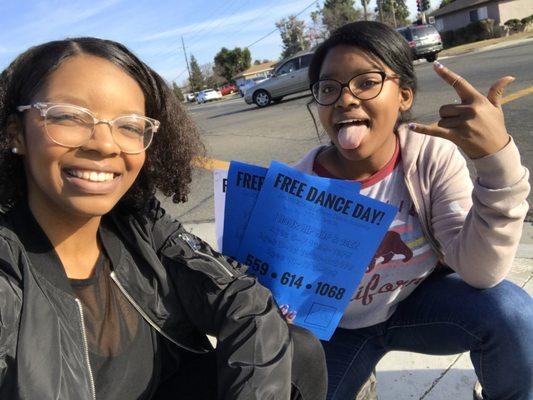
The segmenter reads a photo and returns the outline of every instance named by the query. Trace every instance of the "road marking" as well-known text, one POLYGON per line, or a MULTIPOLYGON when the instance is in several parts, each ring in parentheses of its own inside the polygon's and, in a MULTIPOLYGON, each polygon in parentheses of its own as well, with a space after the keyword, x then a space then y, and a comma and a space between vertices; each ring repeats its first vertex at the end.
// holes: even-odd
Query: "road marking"
POLYGON ((193 159, 192 164, 193 166, 211 171, 215 169, 229 169, 229 162, 215 159, 207 158, 196 158, 198 159, 193 159))
POLYGON ((530 86, 530 87, 520 90, 509 95, 503 98, 501 104, 505 104, 509 102, 525 96, 529 94, 533 94, 533 86, 530 86))
MULTIPOLYGON (((215 169, 229 169, 229 162, 221 160, 214 159, 208 158, 199 158, 192 161, 192 165, 199 168, 205 169, 209 171, 213 171, 215 169)), ((520 90, 509 95, 504 97, 501 103, 502 105, 520 98, 533 93, 533 86, 520 90)))

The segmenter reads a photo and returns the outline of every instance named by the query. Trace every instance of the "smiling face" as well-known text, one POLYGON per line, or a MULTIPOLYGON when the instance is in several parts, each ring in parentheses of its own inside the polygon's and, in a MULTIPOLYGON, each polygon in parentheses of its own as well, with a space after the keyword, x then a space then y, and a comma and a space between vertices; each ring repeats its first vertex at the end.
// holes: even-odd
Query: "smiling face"
MULTIPOLYGON (((399 112, 408 110, 411 106, 413 99, 413 91, 409 88, 400 88, 398 76, 391 69, 375 57, 357 47, 344 45, 337 45, 328 52, 322 64, 320 72, 320 79, 332 79, 342 82, 347 82, 355 76, 370 71, 383 71, 388 75, 378 96, 370 100, 361 101, 352 95, 348 88, 344 88, 339 99, 334 104, 327 106, 317 105, 319 117, 322 124, 341 158, 348 162, 358 162, 363 161, 379 169, 389 160, 394 150, 395 143, 394 128, 399 112)), ((363 88, 370 83, 363 82, 363 88)))
MULTIPOLYGON (((23 133, 19 134, 16 145, 24 159, 30 207, 34 213, 43 212, 61 213, 84 218, 98 217, 110 211, 133 184, 140 171, 145 160, 145 152, 132 155, 123 153, 112 137, 110 127, 104 123, 96 125, 92 138, 78 148, 69 148, 56 144, 47 136, 44 125, 44 120, 35 108, 23 113, 23 133)), ((66 103, 88 108, 98 119, 111 120, 119 116, 129 114, 145 115, 145 100, 143 92, 139 84, 119 67, 102 58, 81 54, 67 59, 47 77, 46 81, 31 102, 66 103)))

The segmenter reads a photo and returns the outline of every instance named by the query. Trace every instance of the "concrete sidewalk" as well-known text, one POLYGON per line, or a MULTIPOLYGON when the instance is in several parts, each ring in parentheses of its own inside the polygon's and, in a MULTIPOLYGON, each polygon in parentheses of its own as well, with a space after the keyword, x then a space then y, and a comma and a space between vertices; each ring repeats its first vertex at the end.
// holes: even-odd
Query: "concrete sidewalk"
MULTIPOLYGON (((391 352, 381 360, 377 367, 377 384, 378 396, 380 400, 411 400, 415 399, 434 400, 472 400, 472 389, 476 379, 471 362, 467 353, 451 356, 429 356, 420 354, 404 352, 391 352)), ((533 296, 533 225, 526 224, 509 279, 525 289, 529 294, 533 296)), ((202 223, 200 224, 184 224, 189 231, 205 240, 213 246, 215 245, 214 223, 202 223)))

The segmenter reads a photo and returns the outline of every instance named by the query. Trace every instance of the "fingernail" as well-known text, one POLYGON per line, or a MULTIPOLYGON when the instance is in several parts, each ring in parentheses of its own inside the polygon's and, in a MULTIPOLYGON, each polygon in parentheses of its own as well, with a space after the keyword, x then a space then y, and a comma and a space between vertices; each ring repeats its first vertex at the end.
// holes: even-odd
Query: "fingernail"
POLYGON ((291 320, 291 321, 295 319, 297 314, 297 312, 293 311, 291 312, 287 315, 287 319, 291 320))
POLYGON ((435 61, 434 64, 437 68, 442 69, 440 68, 444 68, 444 65, 437 61, 435 61))
POLYGON ((414 129, 416 125, 414 123, 410 122, 409 124, 408 122, 408 127, 411 131, 412 130, 414 129))

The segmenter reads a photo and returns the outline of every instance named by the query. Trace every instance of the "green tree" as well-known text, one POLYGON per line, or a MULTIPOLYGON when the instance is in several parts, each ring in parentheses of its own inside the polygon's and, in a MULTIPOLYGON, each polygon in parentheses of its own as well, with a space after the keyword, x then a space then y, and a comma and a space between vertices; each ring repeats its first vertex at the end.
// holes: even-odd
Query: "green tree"
POLYGON ((354 0, 325 0, 322 10, 322 21, 329 33, 333 32, 336 29, 348 23, 361 19, 361 11, 354 6, 354 0))
POLYGON ((280 30, 283 46, 282 58, 290 57, 298 52, 309 48, 310 43, 305 33, 306 29, 305 22, 296 18, 296 16, 292 15, 282 19, 276 23, 276 27, 280 30))
POLYGON ((241 49, 239 46, 231 50, 224 47, 215 55, 214 61, 215 65, 215 71, 228 81, 232 81, 232 77, 245 70, 251 66, 251 55, 248 48, 241 49))
POLYGON ((199 65, 194 55, 191 55, 190 66, 191 73, 190 80, 190 85, 194 93, 203 89, 205 85, 205 80, 199 65))
POLYGON ((377 12, 381 12, 381 20, 386 23, 393 27, 409 25, 410 24, 409 17, 410 13, 408 8, 404 0, 378 0, 376 9, 374 10, 377 12))
POLYGON ((173 91, 178 99, 182 102, 185 100, 183 93, 181 89, 176 83, 177 82, 173 82, 172 84, 173 88, 173 91))

